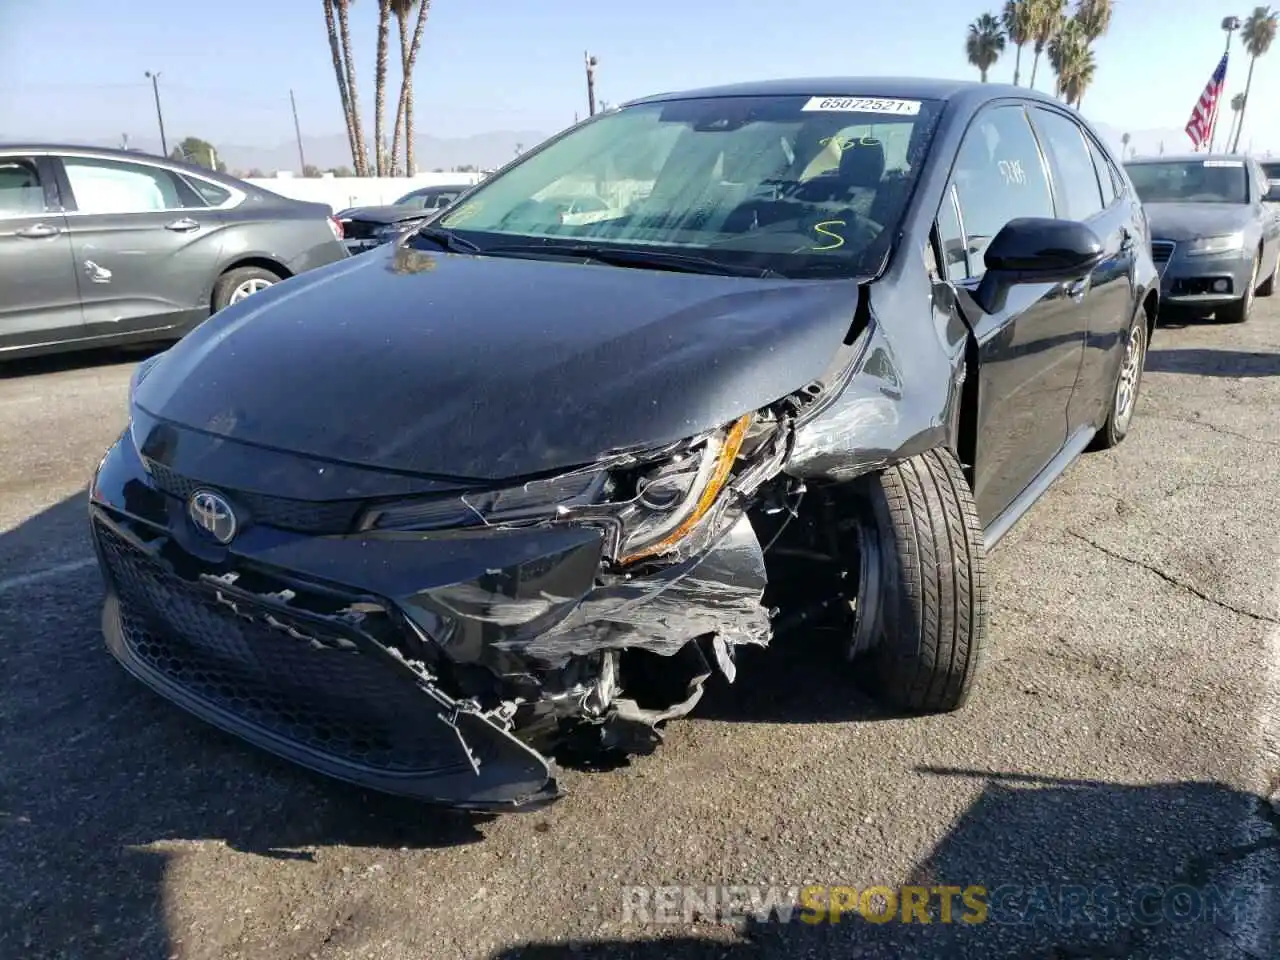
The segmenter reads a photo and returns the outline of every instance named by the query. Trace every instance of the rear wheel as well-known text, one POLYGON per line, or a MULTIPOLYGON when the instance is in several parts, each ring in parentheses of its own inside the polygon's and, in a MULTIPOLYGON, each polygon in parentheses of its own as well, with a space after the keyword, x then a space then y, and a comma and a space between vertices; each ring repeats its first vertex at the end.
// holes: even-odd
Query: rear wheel
POLYGON ((931 450, 856 481, 856 501, 861 509, 858 526, 861 573, 849 653, 863 654, 876 697, 898 708, 917 713, 949 712, 962 707, 969 697, 979 666, 988 623, 985 540, 971 492, 957 458, 948 449, 931 450))
POLYGON ((1109 449, 1120 443, 1127 434, 1138 397, 1145 360, 1147 344, 1147 329, 1145 313, 1140 310, 1127 339, 1107 419, 1098 431, 1090 445, 1091 450, 1109 449))
POLYGON ((1261 257, 1258 253, 1254 259, 1251 272, 1251 276, 1243 296, 1237 301, 1216 311, 1217 318, 1221 321, 1233 323, 1242 323, 1248 320, 1253 307, 1261 263, 1261 257))
POLYGON ((279 282, 283 278, 278 274, 264 267, 250 266, 229 270, 220 277, 215 285, 213 295, 213 309, 215 313, 231 304, 238 302, 279 282))

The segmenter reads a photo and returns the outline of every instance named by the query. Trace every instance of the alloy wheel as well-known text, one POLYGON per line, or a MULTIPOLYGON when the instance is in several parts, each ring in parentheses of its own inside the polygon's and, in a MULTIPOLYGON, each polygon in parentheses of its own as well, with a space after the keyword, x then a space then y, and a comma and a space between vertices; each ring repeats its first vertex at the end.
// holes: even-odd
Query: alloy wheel
POLYGON ((1126 431, 1134 409, 1140 376, 1143 364, 1144 342, 1144 329, 1140 323, 1134 325, 1127 343, 1122 361, 1119 378, 1116 389, 1114 422, 1118 433, 1126 431))
POLYGON ((243 282, 236 287, 231 294, 228 300, 228 304, 233 304, 265 289, 272 285, 271 281, 261 278, 253 278, 243 282))

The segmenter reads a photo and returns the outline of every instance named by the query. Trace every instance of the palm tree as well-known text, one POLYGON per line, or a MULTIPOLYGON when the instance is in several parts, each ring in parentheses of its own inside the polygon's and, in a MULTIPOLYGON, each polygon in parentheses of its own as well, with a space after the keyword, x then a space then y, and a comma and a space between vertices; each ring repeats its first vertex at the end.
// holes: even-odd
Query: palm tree
POLYGON ((1055 94, 1064 98, 1068 104, 1074 104, 1092 79, 1093 67, 1093 57, 1081 22, 1074 17, 1067 20, 1048 45, 1048 58, 1056 76, 1055 94))
POLYGON ((388 49, 391 15, 391 0, 378 0, 378 19, 375 70, 375 118, 374 122, 375 164, 376 175, 380 177, 387 175, 387 156, 384 119, 388 62, 388 49))
POLYGON ((1034 89, 1039 59, 1051 41, 1061 29, 1065 19, 1067 0, 1036 0, 1034 7, 1033 27, 1031 32, 1034 54, 1030 85, 1034 89))
POLYGON ((985 13, 977 18, 969 27, 966 39, 966 50, 968 61, 980 71, 981 81, 986 83, 989 68, 998 60, 1006 45, 1006 38, 999 20, 993 14, 985 13))
POLYGON ((1078 0, 1074 19, 1080 23, 1087 42, 1090 46, 1106 33, 1110 26, 1113 4, 1112 0, 1078 0))
POLYGON ((1009 42, 1016 47, 1015 66, 1013 84, 1018 85, 1020 78, 1020 65, 1022 49, 1032 38, 1032 30, 1035 23, 1035 10, 1036 0, 1007 0, 1001 16, 1001 20, 1009 42))
POLYGON ((413 115, 413 96, 412 77, 430 8, 430 0, 391 0, 393 12, 398 22, 401 51, 402 80, 401 93, 398 105, 392 151, 398 155, 402 132, 404 137, 405 151, 405 172, 411 176, 415 173, 413 115), (411 38, 408 27, 408 18, 416 5, 418 14, 411 38))
POLYGON ((345 121, 355 174, 359 176, 367 175, 367 163, 365 156, 358 101, 358 93, 354 85, 354 70, 347 19, 350 0, 323 0, 328 38, 345 121))
POLYGON ((355 130, 353 125, 350 98, 346 83, 345 69, 332 0, 323 0, 327 31, 332 59, 347 131, 350 152, 354 162, 357 155, 355 135, 355 130))
POLYGON ((1241 31, 1244 48, 1251 58, 1242 107, 1239 114, 1239 122, 1231 149, 1233 153, 1237 149, 1249 96, 1254 67, 1257 59, 1267 53, 1276 36, 1277 28, 1277 14, 1268 7, 1257 6, 1245 21, 1241 31))

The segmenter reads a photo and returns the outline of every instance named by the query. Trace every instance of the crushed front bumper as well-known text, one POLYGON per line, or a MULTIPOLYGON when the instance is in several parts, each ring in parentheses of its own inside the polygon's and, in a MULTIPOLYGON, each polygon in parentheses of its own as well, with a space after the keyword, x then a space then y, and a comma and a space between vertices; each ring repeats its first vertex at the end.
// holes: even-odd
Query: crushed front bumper
POLYGON ((104 457, 90 489, 91 532, 107 589, 101 624, 109 649, 133 676, 202 719, 297 764, 366 787, 460 808, 498 811, 536 808, 559 796, 547 733, 569 722, 594 728, 603 744, 635 743, 634 730, 691 710, 715 661, 731 676, 733 644, 767 642, 769 622, 760 602, 765 584, 763 553, 745 516, 706 553, 645 578, 600 580, 601 534, 592 528, 561 527, 394 535, 314 535, 296 529, 334 515, 335 507, 216 488, 252 518, 227 548, 199 534, 187 516, 186 494, 204 485, 154 463, 147 468, 127 432, 104 457), (639 651, 685 670, 691 682, 669 704, 639 706, 616 679, 616 651, 639 651))

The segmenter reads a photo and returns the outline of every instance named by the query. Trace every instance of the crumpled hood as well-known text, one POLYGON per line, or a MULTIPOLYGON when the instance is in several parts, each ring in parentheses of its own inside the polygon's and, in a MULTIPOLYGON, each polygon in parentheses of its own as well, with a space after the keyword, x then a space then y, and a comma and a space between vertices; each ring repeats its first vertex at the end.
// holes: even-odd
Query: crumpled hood
POLYGON ((506 479, 588 463, 614 448, 672 442, 718 425, 793 392, 824 373, 852 323, 858 282, 740 278, 682 274, 576 263, 426 253, 391 245, 275 285, 214 315, 167 352, 137 387, 133 401, 154 416, 230 439, 347 462, 438 477, 506 479))
POLYGON ((412 206, 385 205, 387 206, 369 206, 350 208, 341 211, 335 215, 340 220, 358 220, 368 222, 387 224, 406 220, 423 219, 432 215, 435 211, 412 206))
POLYGON ((1153 238, 1177 241, 1183 241, 1232 233, 1243 228, 1253 221, 1252 206, 1245 204, 1221 203, 1144 203, 1153 238))

